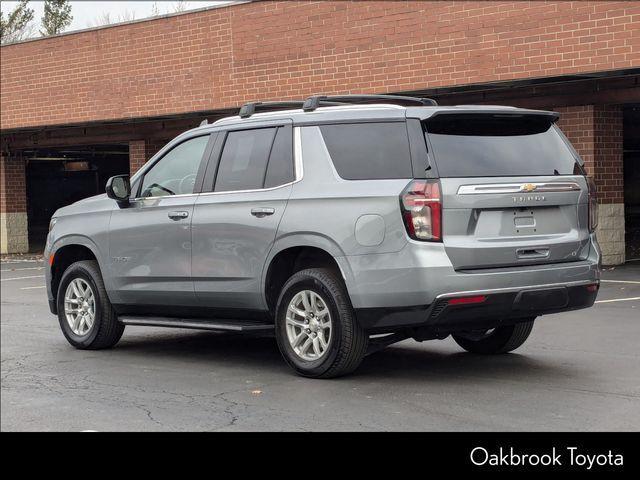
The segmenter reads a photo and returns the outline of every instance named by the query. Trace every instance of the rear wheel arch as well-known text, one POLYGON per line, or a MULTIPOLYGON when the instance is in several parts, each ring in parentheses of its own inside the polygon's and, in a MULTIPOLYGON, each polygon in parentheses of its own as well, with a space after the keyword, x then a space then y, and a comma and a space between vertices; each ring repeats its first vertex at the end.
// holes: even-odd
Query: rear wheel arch
POLYGON ((303 270, 311 268, 323 268, 333 271, 340 278, 344 279, 343 271, 335 257, 331 253, 324 249, 316 246, 306 245, 301 245, 297 246, 293 246, 282 249, 272 256, 265 271, 263 286, 263 292, 268 310, 272 316, 275 312, 276 305, 282 288, 289 278, 296 273, 303 270))

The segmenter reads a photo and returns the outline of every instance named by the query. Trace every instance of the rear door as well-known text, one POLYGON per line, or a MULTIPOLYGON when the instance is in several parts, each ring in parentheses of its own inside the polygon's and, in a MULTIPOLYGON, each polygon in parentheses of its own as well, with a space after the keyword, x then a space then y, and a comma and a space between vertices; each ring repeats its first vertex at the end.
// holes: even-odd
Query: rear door
POLYGON ((443 199, 443 240, 446 251, 456 269, 471 269, 577 261, 588 256, 589 235, 588 216, 588 187, 577 155, 553 123, 553 117, 541 115, 476 114, 442 114, 425 121, 430 148, 435 158, 441 182, 443 199))
POLYGON ((291 121, 257 128, 244 128, 220 133, 218 145, 206 173, 204 190, 195 203, 192 227, 193 249, 192 271, 195 291, 199 305, 223 310, 222 315, 233 316, 234 309, 247 310, 263 310, 261 287, 262 271, 268 254, 273 244, 279 223, 291 192, 291 186, 295 176, 293 154, 293 131, 291 121))

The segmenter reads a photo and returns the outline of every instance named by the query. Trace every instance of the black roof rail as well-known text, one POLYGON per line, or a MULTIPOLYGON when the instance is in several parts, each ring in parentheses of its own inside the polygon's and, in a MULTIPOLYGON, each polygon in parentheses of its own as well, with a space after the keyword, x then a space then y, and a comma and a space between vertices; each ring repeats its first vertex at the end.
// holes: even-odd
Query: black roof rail
POLYGON ((302 107, 304 102, 300 101, 276 101, 272 102, 250 102, 243 105, 240 109, 239 114, 240 118, 249 118, 254 114, 261 111, 270 111, 300 108, 302 107))
POLYGON ((305 111, 312 111, 321 106, 335 106, 360 104, 383 103, 395 104, 405 106, 437 106, 436 101, 428 98, 424 98, 392 95, 346 95, 336 96, 316 95, 308 98, 304 101, 284 101, 262 102, 250 102, 243 105, 240 109, 239 114, 240 118, 249 118, 254 114, 260 112, 272 111, 301 108, 305 111))
POLYGON ((393 95, 375 95, 346 95, 334 96, 318 95, 307 98, 302 107, 304 111, 312 111, 323 105, 334 104, 332 105, 357 104, 387 103, 405 106, 438 106, 437 102, 434 99, 393 95))

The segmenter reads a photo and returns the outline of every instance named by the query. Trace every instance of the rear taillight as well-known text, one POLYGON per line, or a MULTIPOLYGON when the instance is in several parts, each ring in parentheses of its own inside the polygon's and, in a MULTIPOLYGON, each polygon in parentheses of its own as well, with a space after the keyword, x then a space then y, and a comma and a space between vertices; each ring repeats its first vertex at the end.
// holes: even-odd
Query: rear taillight
POLYGON ((438 180, 414 180, 408 185, 400 196, 400 200, 403 218, 408 235, 413 239, 417 240, 438 242, 442 240, 442 203, 441 199, 440 186, 438 180))
POLYGON ((598 213, 597 192, 595 183, 592 178, 588 178, 588 199, 589 221, 589 228, 590 232, 594 232, 597 226, 598 222, 598 213))

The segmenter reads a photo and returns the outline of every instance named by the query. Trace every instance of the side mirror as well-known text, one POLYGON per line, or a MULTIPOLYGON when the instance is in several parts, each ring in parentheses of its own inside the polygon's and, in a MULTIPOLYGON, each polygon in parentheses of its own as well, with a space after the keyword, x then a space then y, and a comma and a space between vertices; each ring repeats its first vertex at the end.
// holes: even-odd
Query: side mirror
POLYGON ((117 201, 120 206, 124 206, 129 204, 129 199, 131 192, 131 187, 129 177, 128 175, 120 175, 109 178, 109 179, 106 185, 106 193, 108 197, 117 201))

